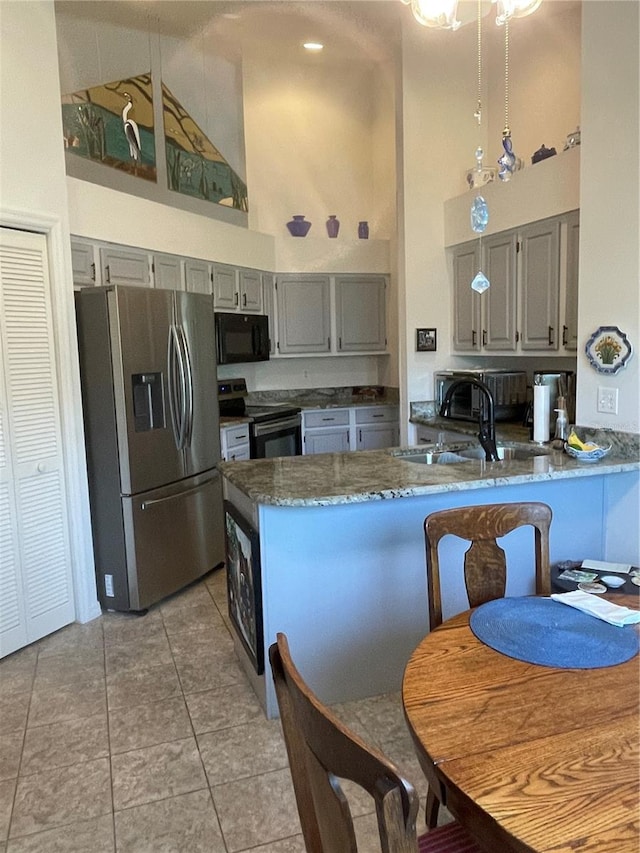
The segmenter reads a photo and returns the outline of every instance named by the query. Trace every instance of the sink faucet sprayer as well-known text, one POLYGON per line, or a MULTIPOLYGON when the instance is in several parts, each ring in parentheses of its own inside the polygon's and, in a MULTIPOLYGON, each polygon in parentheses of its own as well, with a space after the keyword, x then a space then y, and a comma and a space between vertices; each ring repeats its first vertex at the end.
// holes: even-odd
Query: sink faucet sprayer
POLYGON ((479 406, 479 441, 485 452, 487 461, 497 461, 498 457, 495 440, 495 407, 492 393, 485 383, 474 377, 469 377, 464 379, 454 380, 447 390, 439 412, 440 417, 448 417, 453 394, 458 386, 468 384, 476 386, 484 396, 487 404, 479 406))

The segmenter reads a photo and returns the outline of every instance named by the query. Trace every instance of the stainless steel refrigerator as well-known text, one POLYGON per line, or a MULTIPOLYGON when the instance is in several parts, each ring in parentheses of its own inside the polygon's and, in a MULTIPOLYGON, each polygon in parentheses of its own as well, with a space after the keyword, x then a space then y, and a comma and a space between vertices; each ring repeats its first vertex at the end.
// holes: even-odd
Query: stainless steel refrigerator
POLYGON ((213 303, 208 295, 146 288, 111 286, 84 289, 75 293, 94 551, 99 599, 104 608, 122 611, 142 611, 200 576, 224 561, 224 523, 221 480, 217 468, 220 452, 213 303))

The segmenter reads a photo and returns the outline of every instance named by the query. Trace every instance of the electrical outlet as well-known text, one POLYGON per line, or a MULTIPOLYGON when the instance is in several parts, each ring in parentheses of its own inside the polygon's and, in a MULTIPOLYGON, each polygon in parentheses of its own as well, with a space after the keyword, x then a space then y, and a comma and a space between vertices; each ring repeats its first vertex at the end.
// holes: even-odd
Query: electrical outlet
POLYGON ((597 410, 599 413, 612 414, 618 414, 618 389, 599 386, 597 390, 597 410))

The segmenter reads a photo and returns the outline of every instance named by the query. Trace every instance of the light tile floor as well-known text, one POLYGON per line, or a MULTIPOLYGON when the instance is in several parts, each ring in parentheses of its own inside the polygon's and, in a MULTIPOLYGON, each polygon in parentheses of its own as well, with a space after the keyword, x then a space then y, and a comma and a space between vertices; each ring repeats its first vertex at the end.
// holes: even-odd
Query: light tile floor
MULTIPOLYGON (((235 657, 227 621, 224 572, 218 569, 196 584, 148 611, 144 616, 108 613, 86 625, 74 624, 0 661, 0 853, 241 853, 305 853, 279 721, 267 721, 235 657)), ((388 754, 414 783, 423 801, 427 790, 403 718, 399 694, 390 694, 335 706, 344 721, 388 754)), ((353 808, 362 852, 380 851, 371 799, 359 791, 353 808)), ((422 809, 418 828, 425 826, 422 809)))

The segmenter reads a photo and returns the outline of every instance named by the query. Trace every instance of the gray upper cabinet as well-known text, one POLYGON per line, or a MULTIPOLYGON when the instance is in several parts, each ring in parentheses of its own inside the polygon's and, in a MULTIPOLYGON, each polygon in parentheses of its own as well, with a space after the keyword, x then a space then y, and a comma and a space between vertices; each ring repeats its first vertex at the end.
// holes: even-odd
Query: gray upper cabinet
POLYGON ((461 352, 469 351, 476 352, 480 350, 481 334, 481 308, 480 297, 471 287, 471 283, 480 268, 478 241, 456 247, 453 254, 453 288, 454 310, 454 326, 453 337, 454 349, 461 352))
POLYGON ((228 265, 214 264, 212 268, 213 282, 214 309, 225 311, 238 311, 250 313, 261 313, 263 305, 262 294, 262 277, 260 271, 251 269, 237 268, 228 265))
POLYGON ((566 216, 566 243, 567 247, 565 273, 566 277, 565 304, 565 318, 562 333, 562 343, 566 349, 576 350, 578 342, 577 329, 579 261, 579 244, 580 222, 579 211, 574 211, 566 216))
POLYGON ((384 351, 386 347, 386 282, 383 276, 348 275, 335 277, 335 291, 337 348, 338 352, 384 351))
POLYGON ((278 352, 282 354, 326 353, 331 351, 330 296, 330 281, 328 276, 318 275, 285 275, 277 277, 278 345, 278 352))
POLYGON ((259 271, 251 269, 239 269, 239 306, 241 311, 261 313, 263 307, 262 292, 262 277, 259 271))
POLYGON ((154 286, 156 289, 177 290, 184 290, 182 274, 182 264, 180 256, 159 254, 153 254, 152 268, 154 279, 154 286))
POLYGON ((145 252, 137 250, 114 247, 102 247, 100 253, 102 280, 103 284, 116 284, 146 286, 151 286, 149 255, 145 252))
POLYGON ((210 295, 212 291, 212 279, 210 265, 205 261, 193 259, 186 259, 184 267, 186 291, 196 293, 202 293, 210 295))
POLYGON ((97 283, 95 251, 93 244, 71 239, 72 272, 74 285, 81 286, 89 286, 97 283))
POLYGON ((520 230, 520 284, 522 303, 521 329, 522 335, 521 346, 522 350, 558 350, 560 341, 559 322, 560 222, 556 219, 536 223, 520 230))
POLYGON ((454 321, 453 338, 454 350, 458 352, 517 352, 556 353, 563 348, 567 350, 577 349, 578 258, 579 250, 579 210, 496 234, 482 239, 482 257, 480 257, 479 240, 463 244, 453 248, 453 307, 454 321), (471 290, 470 283, 480 268, 490 281, 490 288, 480 296, 471 290))
POLYGON ((276 324, 275 301, 275 277, 273 273, 262 272, 261 276, 262 280, 262 288, 264 304, 264 313, 268 316, 269 334, 269 351, 271 356, 275 355, 276 351, 276 324))
POLYGON ((239 297, 237 275, 237 270, 233 267, 220 264, 213 264, 212 269, 212 276, 214 303, 214 308, 221 310, 237 310, 239 303, 239 297))
POLYGON ((486 238, 483 247, 483 271, 490 283, 490 287, 481 297, 484 301, 484 312, 482 334, 482 346, 487 351, 515 351, 516 347, 516 236, 514 232, 505 232, 486 238))

